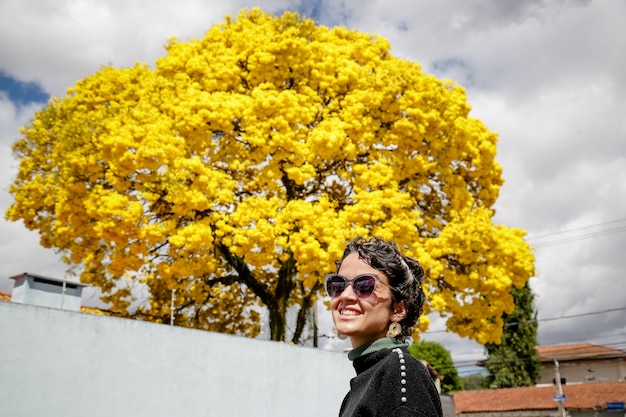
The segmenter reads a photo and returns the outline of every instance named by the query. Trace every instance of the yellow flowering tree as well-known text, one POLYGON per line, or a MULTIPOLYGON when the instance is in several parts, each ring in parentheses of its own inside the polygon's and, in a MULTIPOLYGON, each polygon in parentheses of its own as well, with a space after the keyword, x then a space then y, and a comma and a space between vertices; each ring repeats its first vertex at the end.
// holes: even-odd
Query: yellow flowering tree
POLYGON ((5 216, 40 232, 42 245, 58 249, 70 265, 77 265, 82 282, 100 287, 114 312, 145 319, 229 333, 259 335, 262 311, 268 311, 271 339, 300 342, 307 323, 307 312, 320 295, 323 274, 333 270, 347 240, 356 235, 377 235, 394 240, 426 267, 427 311, 435 310, 448 319, 448 329, 483 343, 500 341, 503 314, 513 311, 512 286, 523 287, 533 273, 533 255, 520 230, 492 224, 492 209, 502 183, 501 169, 495 160, 497 137, 472 116, 462 87, 423 73, 418 64, 393 57, 386 39, 340 27, 326 28, 290 12, 276 18, 254 8, 211 28, 202 39, 183 42, 172 38, 154 68, 139 64, 125 69, 106 67, 78 82, 63 98, 52 99, 21 132, 13 150, 21 165, 11 188, 15 200, 5 216), (295 308, 296 323, 287 335, 288 309, 295 308), (139 296, 148 301, 133 304, 139 296))

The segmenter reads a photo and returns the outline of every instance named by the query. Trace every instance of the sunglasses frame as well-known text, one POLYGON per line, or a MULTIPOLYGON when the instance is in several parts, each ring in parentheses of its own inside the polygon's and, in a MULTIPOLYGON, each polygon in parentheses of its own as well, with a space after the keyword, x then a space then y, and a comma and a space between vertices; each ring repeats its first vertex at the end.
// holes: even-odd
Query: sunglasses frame
POLYGON ((395 288, 381 280, 376 274, 372 273, 366 273, 358 275, 350 280, 344 276, 340 274, 336 273, 331 273, 325 275, 324 287, 327 295, 333 298, 337 298, 345 291, 348 286, 352 286, 352 290, 357 298, 364 299, 368 298, 375 292, 376 283, 380 283, 388 287, 393 290, 395 290, 395 288), (374 279, 374 286, 369 294, 365 295, 359 290, 355 288, 355 282, 361 278, 365 277, 369 277, 374 279), (328 285, 330 278, 338 277, 343 279, 345 285, 343 289, 335 295, 331 294, 328 290, 328 285))

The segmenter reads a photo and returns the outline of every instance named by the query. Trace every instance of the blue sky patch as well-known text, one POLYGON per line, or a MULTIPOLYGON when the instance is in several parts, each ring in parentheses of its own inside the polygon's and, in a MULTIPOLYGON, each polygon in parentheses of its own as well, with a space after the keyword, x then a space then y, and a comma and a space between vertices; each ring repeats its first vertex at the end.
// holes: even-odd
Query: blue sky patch
POLYGON ((323 0, 308 0, 310 1, 305 1, 300 4, 295 10, 300 15, 314 20, 319 23, 322 17, 321 13, 323 9, 323 0))
POLYGON ((327 0, 303 0, 297 8, 289 10, 296 11, 299 15, 313 20, 319 25, 323 25, 328 27, 341 26, 348 26, 351 16, 351 11, 346 5, 340 2, 334 2, 327 0))
POLYGON ((50 97, 50 95, 44 91, 40 84, 32 82, 22 82, 14 78, 1 69, 0 70, 0 92, 4 92, 8 97, 11 102, 18 106, 22 106, 34 103, 44 103, 48 101, 50 97))
POLYGON ((469 64, 461 59, 457 58, 447 58, 434 61, 430 67, 433 74, 440 78, 450 78, 466 87, 473 86, 475 82, 473 70, 469 64))

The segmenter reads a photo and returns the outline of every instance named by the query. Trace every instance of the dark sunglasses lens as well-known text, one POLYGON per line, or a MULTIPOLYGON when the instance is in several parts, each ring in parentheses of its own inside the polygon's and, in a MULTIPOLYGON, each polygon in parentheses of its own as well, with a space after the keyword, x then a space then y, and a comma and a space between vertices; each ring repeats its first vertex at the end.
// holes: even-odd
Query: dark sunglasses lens
POLYGON ((340 295, 346 288, 347 282, 342 276, 334 275, 327 278, 326 285, 326 289, 328 294, 332 297, 336 297, 340 295))
POLYGON ((376 278, 372 276, 360 276, 355 279, 353 283, 353 287, 355 294, 359 297, 369 297, 375 289, 376 282, 376 278))

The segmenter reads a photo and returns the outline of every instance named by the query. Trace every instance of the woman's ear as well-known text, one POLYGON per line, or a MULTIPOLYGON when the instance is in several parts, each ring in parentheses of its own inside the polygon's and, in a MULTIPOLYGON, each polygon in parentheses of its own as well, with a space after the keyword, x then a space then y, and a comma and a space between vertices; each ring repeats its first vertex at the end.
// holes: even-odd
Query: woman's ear
POLYGON ((400 302, 396 302, 394 305, 392 318, 394 322, 399 322, 405 318, 407 314, 406 303, 403 301, 400 302))

